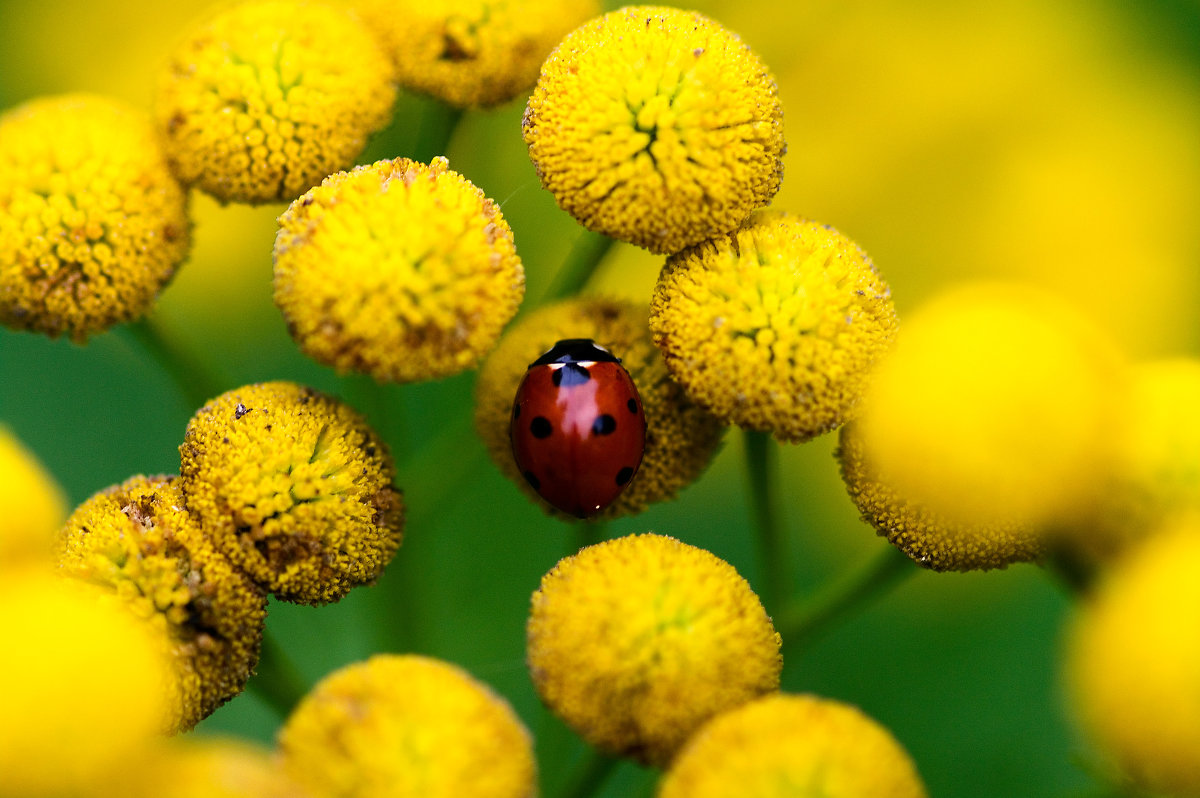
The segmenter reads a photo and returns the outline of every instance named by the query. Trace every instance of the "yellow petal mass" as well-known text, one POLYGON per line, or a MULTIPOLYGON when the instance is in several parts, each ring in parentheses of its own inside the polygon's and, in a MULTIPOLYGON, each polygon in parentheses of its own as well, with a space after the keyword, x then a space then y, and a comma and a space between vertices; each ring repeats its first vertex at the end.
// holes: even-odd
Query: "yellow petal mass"
POLYGON ((523 119, 524 137, 540 179, 561 206, 587 228, 659 253, 671 253, 734 229, 754 210, 767 204, 780 186, 784 146, 781 107, 774 78, 758 57, 737 36, 700 13, 656 6, 632 6, 598 17, 567 35, 545 62, 523 119))
POLYGON ((736 232, 710 240, 669 257, 658 281, 651 307, 650 328, 671 372, 693 400, 728 423, 769 432, 782 441, 803 442, 838 426, 855 412, 869 371, 891 346, 898 326, 890 291, 870 259, 855 243, 828 226, 780 212, 759 212, 736 232))
POLYGON ((275 300, 297 342, 309 356, 342 372, 359 371, 382 381, 407 382, 445 377, 472 367, 493 346, 505 324, 514 316, 524 295, 524 271, 509 228, 496 203, 464 177, 449 169, 445 158, 437 158, 429 165, 400 158, 333 175, 293 203, 281 217, 275 245, 275 300))
POLYGON ((403 532, 403 497, 393 484, 394 468, 389 451, 358 413, 334 398, 291 382, 268 382, 228 391, 200 408, 189 423, 181 447, 181 475, 187 506, 219 549, 256 582, 283 600, 314 605, 340 600, 353 586, 374 582, 395 553, 403 532))
POLYGON ((651 504, 672 499, 678 492, 699 478, 712 459, 722 439, 723 424, 689 400, 680 387, 671 378, 659 352, 654 347, 646 321, 646 306, 633 302, 590 297, 568 300, 544 307, 522 319, 507 333, 481 366, 476 387, 474 420, 476 429, 497 467, 549 513, 557 513, 538 498, 515 465, 509 433, 512 408, 517 388, 530 363, 562 339, 591 338, 614 353, 631 376, 640 395, 647 423, 645 450, 641 464, 631 483, 599 517, 612 518, 641 513, 651 504))
POLYGON ((376 798, 532 798, 536 793, 536 770, 531 737, 507 702, 456 665, 422 656, 379 654, 364 662, 348 665, 328 675, 302 700, 280 730, 278 744, 286 771, 298 784, 317 795, 376 798))
POLYGON ((63 334, 80 343, 114 325, 143 317, 188 253, 190 241, 186 193, 169 170, 149 120, 142 113, 116 101, 94 95, 76 94, 35 99, 0 115, 0 323, 11 328, 39 332, 55 338, 63 334))
POLYGON ((68 509, 62 488, 36 457, 15 435, 7 425, 0 423, 0 525, 0 569, 5 570, 19 565, 49 562, 55 534, 67 516, 68 509))
POLYGON ((609 753, 628 756, 659 767, 668 762, 692 733, 711 716, 778 689, 782 663, 780 638, 751 587, 730 565, 706 551, 665 536, 649 534, 606 541, 562 560, 544 577, 533 598, 527 629, 527 659, 533 682, 544 703, 589 743, 609 753))
POLYGON ((363 150, 370 135, 387 124, 395 97, 388 61, 367 29, 344 10, 301 0, 258 0, 229 5, 190 32, 176 49, 160 79, 155 100, 155 113, 167 154, 178 177, 225 202, 259 203, 292 200, 332 172, 349 167, 363 150))

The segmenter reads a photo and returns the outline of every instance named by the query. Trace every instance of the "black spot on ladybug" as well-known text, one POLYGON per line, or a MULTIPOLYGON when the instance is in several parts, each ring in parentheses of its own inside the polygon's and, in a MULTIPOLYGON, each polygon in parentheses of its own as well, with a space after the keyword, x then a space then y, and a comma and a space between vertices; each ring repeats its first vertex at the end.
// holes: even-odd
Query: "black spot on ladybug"
POLYGON ((585 383, 591 378, 587 368, 576 363, 566 363, 560 368, 555 370, 552 377, 553 384, 557 387, 571 387, 585 383))
POLYGON ((536 416, 530 423, 530 432, 535 438, 544 439, 550 436, 553 430, 551 423, 545 416, 536 416))
POLYGON ((518 419, 520 415, 520 404, 514 404, 513 411, 513 420, 518 419))
POLYGON ((592 426, 592 433, 595 435, 608 435, 616 430, 616 420, 610 415, 606 414, 602 414, 595 419, 592 426))
POLYGON ((632 398, 627 400, 627 407, 630 412, 637 415, 638 409, 638 404, 636 400, 632 398))
POLYGON ((522 473, 526 480, 535 491, 540 490, 540 481, 532 471, 527 470, 522 473))
POLYGON ((634 473, 634 469, 629 467, 624 467, 616 474, 616 484, 623 486, 631 479, 634 473))

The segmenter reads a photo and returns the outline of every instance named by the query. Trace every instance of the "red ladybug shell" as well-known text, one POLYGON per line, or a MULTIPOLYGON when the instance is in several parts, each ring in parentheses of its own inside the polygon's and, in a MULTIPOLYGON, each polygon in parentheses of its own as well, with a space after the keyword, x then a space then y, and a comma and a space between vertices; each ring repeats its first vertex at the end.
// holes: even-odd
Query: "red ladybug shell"
POLYGON ((521 473, 542 498, 561 511, 582 518, 593 516, 613 502, 635 475, 643 455, 646 425, 640 398, 633 381, 615 356, 589 339, 564 339, 531 364, 518 388, 513 406, 510 433, 513 455, 521 473))

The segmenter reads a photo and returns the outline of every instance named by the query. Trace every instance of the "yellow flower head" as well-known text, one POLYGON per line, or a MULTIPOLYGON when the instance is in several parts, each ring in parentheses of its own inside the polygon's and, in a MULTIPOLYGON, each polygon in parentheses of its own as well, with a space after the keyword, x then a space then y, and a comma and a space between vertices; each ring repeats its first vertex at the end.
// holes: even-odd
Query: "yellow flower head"
POLYGON ((756 595, 731 566, 710 553, 661 535, 647 534, 606 541, 562 560, 545 576, 534 595, 527 630, 527 658, 533 681, 544 703, 588 742, 603 750, 659 766, 669 761, 688 737, 711 716, 778 689, 782 663, 780 640, 756 595))
POLYGON ((1092 502, 1108 468, 1119 409, 1125 407, 1123 370, 1113 348, 1069 307, 1031 288, 985 283, 949 289, 908 318, 894 352, 877 368, 863 403, 860 434, 865 454, 878 477, 902 496, 958 524, 987 525, 999 522, 1035 525, 1060 521, 1092 502))
POLYGON ((1180 358, 1145 363, 1132 369, 1129 400, 1114 431, 1116 447, 1111 483, 1100 498, 1067 529, 1064 543, 1087 557, 1106 558, 1156 531, 1176 515, 1200 512, 1200 418, 1195 411, 1200 405, 1200 359, 1180 358))
POLYGON ((784 146, 781 107, 774 79, 759 58, 735 35, 699 13, 657 6, 634 6, 596 18, 566 36, 544 64, 523 120, 524 137, 541 181, 561 206, 587 228, 659 253, 670 253, 733 230, 756 209, 767 204, 780 187, 784 146))
POLYGON ((951 521, 900 495, 893 486, 881 480, 864 454, 859 425, 851 423, 841 428, 837 453, 843 480, 850 496, 865 522, 918 564, 935 571, 961 571, 1003 568, 1012 563, 1036 561, 1044 554, 1045 545, 1042 536, 1032 527, 1009 521, 994 521, 990 523, 965 523, 951 521))
POLYGON ((58 540, 59 569, 64 574, 109 589, 138 616, 149 620, 168 642, 177 672, 178 686, 168 730, 186 731, 242 690, 258 659, 266 608, 266 594, 216 549, 187 510, 177 477, 135 477, 94 496, 78 507, 65 524, 58 540))
POLYGON ((189 422, 180 452, 183 487, 188 507, 220 549, 256 582, 282 600, 316 605, 339 600, 355 585, 369 583, 378 577, 400 544, 403 522, 403 498, 393 484, 394 469, 389 450, 358 413, 336 399, 291 382, 267 382, 228 391, 202 407, 189 422))
POLYGON ((491 106, 508 101, 535 85, 542 61, 565 34, 602 10, 596 0, 359 0, 359 9, 393 60, 397 79, 402 87, 428 94, 456 108, 491 106))
POLYGON ((854 243, 830 227, 778 212, 757 213, 737 232, 705 242, 670 257, 659 278, 651 308, 650 326, 672 374, 694 400, 728 423, 773 433, 779 440, 801 442, 839 426, 857 406, 869 368, 888 350, 898 326, 890 292, 869 258, 854 243))
POLYGON ((457 666, 423 656, 382 654, 345 667, 324 678, 295 709, 279 733, 278 744, 286 770, 298 784, 318 795, 350 795, 366 798, 531 798, 536 794, 536 769, 530 735, 506 701, 457 666))
POLYGON ((125 774, 126 795, 136 798, 303 798, 308 795, 286 775, 279 759, 258 745, 232 738, 190 737, 172 741, 150 752, 144 763, 133 772, 125 774))
POLYGON ((0 571, 21 564, 49 561, 55 533, 67 516, 66 500, 61 488, 32 452, 27 449, 6 424, 0 423, 0 526, 0 571))
POLYGON ((721 714, 703 726, 683 750, 659 783, 657 798, 796 798, 803 795, 825 798, 924 798, 928 795, 909 755, 888 730, 853 706, 810 695, 775 694, 721 714))
POLYGON ((115 101, 92 95, 70 95, 33 100, 0 116, 0 323, 12 328, 39 332, 55 337, 64 334, 81 344, 88 336, 145 315, 188 251, 190 244, 186 194, 167 167, 150 123, 141 113, 115 101))
POLYGON ((7 796, 48 796, 85 795, 89 786, 123 772, 162 728, 169 667, 157 636, 123 607, 96 588, 33 568, 6 572, 0 583, 0 622, 4 629, 4 650, 0 660, 0 682, 7 687, 0 708, 0 791, 7 796))
POLYGON ((301 0, 256 0, 230 6, 195 30, 179 45, 159 83, 155 111, 170 161, 180 179, 224 201, 255 203, 291 200, 334 171, 348 167, 364 149, 369 135, 386 125, 396 95, 389 63, 368 30, 343 10, 301 0))
POLYGON ((1076 715, 1092 738, 1135 779, 1152 789, 1180 795, 1200 795, 1200 520, 1194 517, 1152 537, 1119 558, 1091 600, 1081 607, 1068 642, 1066 673, 1076 715))
POLYGON ((300 347, 314 359, 342 371, 366 372, 381 381, 405 382, 438 378, 469 369, 493 346, 504 325, 514 316, 524 295, 524 270, 515 250, 512 234, 496 203, 458 173, 449 170, 447 159, 438 157, 429 166, 400 157, 332 175, 296 201, 282 214, 275 246, 275 299, 300 347))
MULTIPOLYGON (((481 367, 476 386, 475 427, 497 467, 532 497, 537 497, 514 463, 509 433, 512 407, 517 388, 530 363, 561 339, 589 337, 612 351, 632 377, 641 397, 647 425, 645 452, 640 467, 630 484, 599 517, 612 518, 640 513, 653 503, 669 500, 698 477, 708 465, 719 444, 724 429, 719 421, 691 402, 671 377, 649 334, 645 306, 630 302, 593 298, 566 300, 526 316, 507 333, 481 367)), ((542 501, 547 512, 559 514, 542 501)))

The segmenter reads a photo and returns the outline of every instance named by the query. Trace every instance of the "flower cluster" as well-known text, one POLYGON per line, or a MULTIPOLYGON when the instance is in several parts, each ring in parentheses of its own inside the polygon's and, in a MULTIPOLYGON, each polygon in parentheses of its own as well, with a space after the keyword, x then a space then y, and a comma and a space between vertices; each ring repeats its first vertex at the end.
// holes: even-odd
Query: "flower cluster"
POLYGON ((190 241, 186 193, 172 174, 158 146, 151 123, 142 113, 115 101, 92 95, 74 94, 31 101, 0 116, 0 323, 12 328, 40 332, 53 337, 65 334, 78 343, 112 326, 144 316, 189 251, 190 241))

